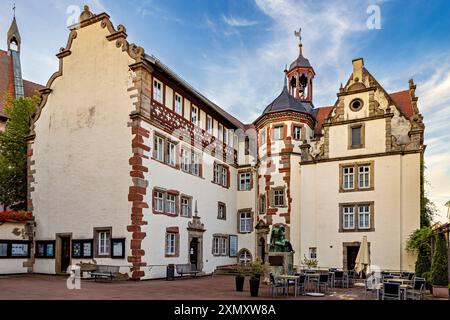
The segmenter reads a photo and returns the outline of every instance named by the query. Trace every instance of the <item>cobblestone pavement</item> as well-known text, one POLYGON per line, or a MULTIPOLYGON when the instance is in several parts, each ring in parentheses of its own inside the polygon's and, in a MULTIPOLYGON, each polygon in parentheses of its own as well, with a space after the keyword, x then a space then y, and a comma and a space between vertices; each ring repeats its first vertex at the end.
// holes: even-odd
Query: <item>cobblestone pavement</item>
MULTIPOLYGON (((193 279, 177 279, 173 281, 157 280, 136 282, 126 281, 105 282, 101 281, 83 280, 81 284, 81 290, 67 290, 66 277, 42 275, 22 275, 18 276, 0 276, 0 300, 124 300, 258 300, 271 299, 267 285, 262 284, 260 290, 260 297, 255 299, 250 297, 248 280, 245 284, 244 292, 235 292, 234 276, 210 276, 193 279)), ((346 289, 334 288, 324 297, 318 298, 302 296, 294 297, 292 293, 289 297, 278 295, 277 300, 318 300, 366 300, 364 288, 357 287, 346 289)))

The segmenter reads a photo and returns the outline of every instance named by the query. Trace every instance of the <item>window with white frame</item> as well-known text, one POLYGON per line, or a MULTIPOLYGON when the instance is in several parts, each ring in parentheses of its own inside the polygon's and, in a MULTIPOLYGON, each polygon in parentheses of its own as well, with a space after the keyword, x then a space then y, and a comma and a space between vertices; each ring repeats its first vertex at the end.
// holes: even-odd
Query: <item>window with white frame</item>
POLYGON ((164 138, 156 135, 154 137, 154 158, 159 161, 164 162, 164 147, 165 143, 164 142, 164 138))
POLYGON ((158 102, 161 103, 163 103, 162 87, 162 83, 156 80, 154 80, 153 83, 153 99, 158 102))
POLYGON ((175 95, 175 110, 174 108, 175 113, 180 114, 178 115, 182 115, 182 97, 180 95, 176 94, 175 95))
POLYGON ((260 195, 259 200, 259 214, 263 215, 264 214, 266 213, 266 195, 260 195))
POLYGON ((247 233, 251 233, 252 229, 252 216, 251 212, 240 212, 239 215, 239 229, 240 233, 244 234, 247 233))
POLYGON ((294 126, 293 131, 293 139, 296 140, 301 140, 301 128, 302 130, 301 126, 294 126))
POLYGON ((187 218, 191 217, 191 200, 189 197, 183 196, 181 198, 181 216, 183 217, 187 217, 187 218))
POLYGON ((283 138, 283 126, 278 126, 273 128, 273 136, 274 140, 282 140, 283 138))
POLYGON ((264 145, 265 144, 267 140, 265 139, 267 139, 266 134, 266 130, 264 127, 261 131, 260 136, 260 145, 264 145))
POLYGON ((110 254, 110 239, 111 235, 109 231, 99 231, 98 234, 98 255, 101 256, 109 256, 110 254))
POLYGON ((229 139, 228 133, 228 129, 224 128, 224 142, 227 146, 228 144, 228 137, 229 139))
POLYGON ((273 189, 273 206, 276 207, 281 207, 285 206, 285 192, 284 188, 273 189))
POLYGON ((193 166, 192 167, 192 171, 191 173, 196 176, 200 176, 201 156, 198 154, 194 152, 192 152, 192 156, 193 160, 192 162, 193 166))
POLYGON ((355 228, 355 211, 354 213, 355 208, 352 206, 350 207, 343 207, 343 229, 346 230, 350 230, 355 228))
POLYGON ((172 194, 167 194, 166 201, 166 213, 174 215, 176 214, 176 196, 172 194))
POLYGON ((216 164, 214 164, 213 178, 213 182, 217 184, 220 184, 220 179, 221 171, 222 167, 216 164))
POLYGON ((222 220, 226 220, 226 207, 225 203, 223 203, 219 202, 218 207, 218 219, 222 220))
POLYGON ((361 205, 363 206, 358 206, 358 228, 361 229, 370 229, 370 206, 368 205, 361 205))
POLYGON ((369 165, 358 166, 358 172, 359 188, 362 189, 366 189, 370 188, 370 172, 371 166, 369 165))
POLYGON ((171 165, 172 166, 176 166, 176 156, 177 158, 176 146, 174 143, 168 142, 167 145, 167 164, 171 165))
POLYGON ((239 176, 239 191, 250 191, 251 189, 251 174, 250 172, 246 172, 244 173, 240 173, 239 176))
POLYGON ((176 241, 177 235, 174 233, 167 233, 166 236, 166 248, 165 252, 167 256, 175 256, 176 254, 176 241))
POLYGON ((191 169, 191 151, 187 150, 184 147, 181 151, 181 169, 185 172, 190 173, 191 169))
POLYGON ((249 251, 245 249, 246 250, 242 250, 239 255, 239 263, 242 264, 247 264, 251 262, 252 261, 252 257, 249 251))
POLYGON ((223 141, 224 133, 224 128, 222 124, 219 124, 218 127, 218 137, 219 141, 223 141))
POLYGON ((198 107, 194 106, 192 106, 191 111, 191 119, 192 123, 196 124, 194 125, 199 125, 199 111, 198 107))
POLYGON ((209 134, 213 135, 213 121, 212 117, 208 115, 206 121, 206 130, 209 134))
POLYGON ((222 186, 226 188, 228 188, 229 178, 228 180, 229 173, 229 169, 227 166, 216 163, 214 163, 213 182, 214 183, 222 186))
POLYGON ((216 256, 226 256, 227 254, 228 241, 228 237, 223 235, 219 235, 217 236, 213 236, 213 255, 216 256))
POLYGON ((164 212, 164 203, 165 199, 164 192, 160 191, 154 191, 154 211, 160 212, 164 212))
POLYGON ((232 129, 226 131, 228 131, 228 141, 227 143, 230 148, 234 148, 234 130, 230 130, 232 129))
POLYGON ((224 237, 223 237, 221 238, 220 239, 220 253, 222 256, 226 256, 227 254, 227 247, 228 241, 227 241, 228 239, 224 237))
POLYGON ((221 179, 220 184, 225 187, 229 186, 228 185, 228 170, 230 170, 226 167, 222 166, 221 169, 221 179))
POLYGON ((342 188, 345 190, 353 190, 354 188, 354 167, 345 167, 341 170, 343 170, 343 184, 342 188))
POLYGON ((312 247, 310 248, 309 249, 309 259, 316 260, 317 258, 317 248, 313 247, 312 247))

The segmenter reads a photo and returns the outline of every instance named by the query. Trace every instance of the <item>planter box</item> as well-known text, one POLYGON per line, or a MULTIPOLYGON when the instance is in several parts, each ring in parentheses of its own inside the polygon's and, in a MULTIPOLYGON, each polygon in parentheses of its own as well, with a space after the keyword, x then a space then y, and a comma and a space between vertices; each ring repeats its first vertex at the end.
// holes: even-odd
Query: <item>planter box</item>
POLYGON ((433 289, 432 291, 433 297, 440 298, 449 298, 449 290, 448 286, 437 286, 433 285, 433 289))

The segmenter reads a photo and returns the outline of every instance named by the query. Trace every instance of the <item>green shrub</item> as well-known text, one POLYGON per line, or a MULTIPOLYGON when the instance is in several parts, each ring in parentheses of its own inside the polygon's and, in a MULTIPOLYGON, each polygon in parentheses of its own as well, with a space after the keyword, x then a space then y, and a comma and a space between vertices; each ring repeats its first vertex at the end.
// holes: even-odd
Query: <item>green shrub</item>
POLYGON ((407 243, 406 250, 412 252, 417 253, 417 258, 415 266, 415 272, 416 276, 426 278, 424 274, 431 270, 431 260, 432 258, 431 249, 432 229, 429 227, 425 227, 415 231, 410 235, 407 243))
POLYGON ((448 286, 448 257, 447 246, 445 237, 443 233, 438 233, 436 236, 436 240, 432 262, 431 273, 431 284, 438 286, 448 286))

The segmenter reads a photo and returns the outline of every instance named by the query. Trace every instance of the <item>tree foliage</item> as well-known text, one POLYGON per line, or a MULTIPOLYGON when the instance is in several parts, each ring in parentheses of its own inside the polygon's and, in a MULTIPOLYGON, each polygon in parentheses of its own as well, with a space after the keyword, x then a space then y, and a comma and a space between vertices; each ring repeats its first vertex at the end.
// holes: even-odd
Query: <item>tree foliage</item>
POLYGON ((416 276, 420 277, 424 277, 426 273, 430 271, 431 265, 431 241, 433 233, 431 227, 425 227, 415 231, 410 236, 407 243, 406 250, 417 253, 417 260, 415 266, 415 270, 416 276))
POLYGON ((440 232, 436 236, 435 246, 433 256, 431 270, 431 281, 433 285, 442 286, 448 286, 448 256, 447 245, 444 233, 440 232))
POLYGON ((426 167, 423 160, 421 162, 421 188, 420 211, 420 221, 421 227, 430 227, 432 224, 433 218, 436 212, 436 208, 434 203, 429 199, 425 191, 425 185, 427 182, 425 178, 425 171, 426 167))
POLYGON ((38 100, 37 96, 32 98, 19 98, 14 100, 8 97, 4 111, 8 118, 5 131, 0 133, 0 202, 14 210, 25 210, 27 206, 27 144, 26 139, 30 132, 29 121, 32 115, 35 111, 38 100))

